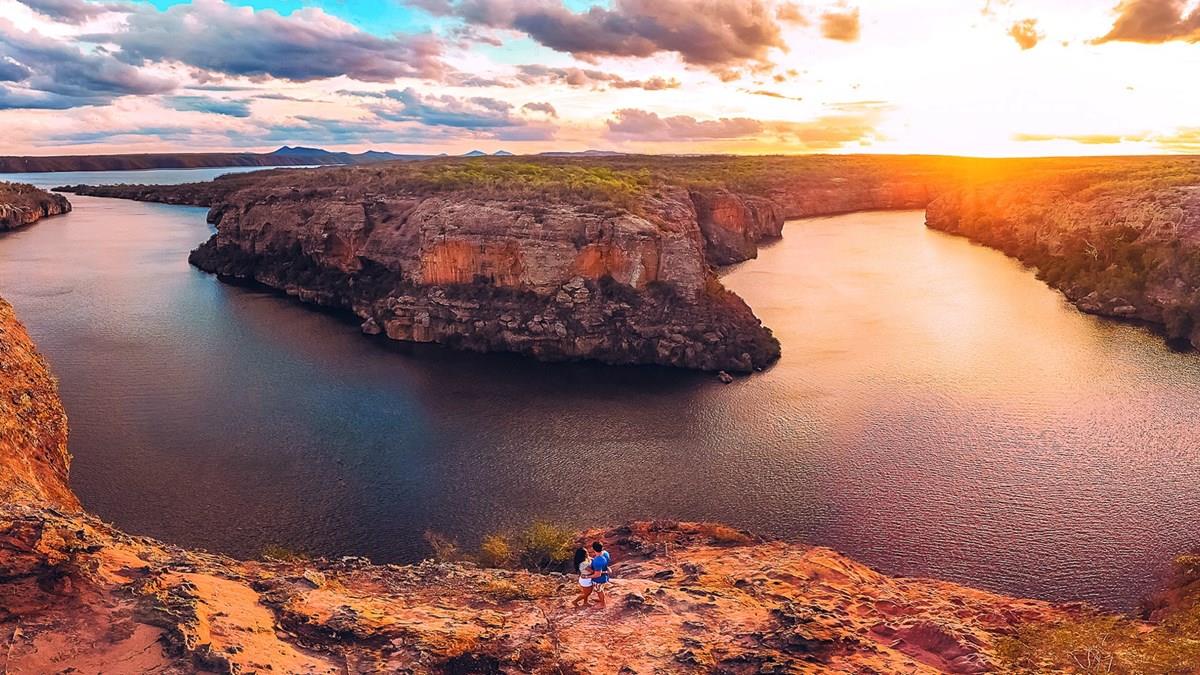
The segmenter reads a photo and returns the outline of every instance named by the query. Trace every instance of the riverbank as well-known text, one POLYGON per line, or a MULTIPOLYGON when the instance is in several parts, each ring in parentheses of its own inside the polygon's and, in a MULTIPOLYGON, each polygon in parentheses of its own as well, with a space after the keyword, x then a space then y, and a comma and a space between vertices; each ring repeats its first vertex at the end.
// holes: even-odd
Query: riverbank
POLYGON ((970 176, 942 194, 928 206, 927 221, 930 228, 966 237, 999 250, 1037 269, 1038 276, 1085 312, 1154 326, 1169 340, 1200 348, 1200 162, 1193 158, 1079 160, 1030 165, 1030 171, 1014 177, 970 176))

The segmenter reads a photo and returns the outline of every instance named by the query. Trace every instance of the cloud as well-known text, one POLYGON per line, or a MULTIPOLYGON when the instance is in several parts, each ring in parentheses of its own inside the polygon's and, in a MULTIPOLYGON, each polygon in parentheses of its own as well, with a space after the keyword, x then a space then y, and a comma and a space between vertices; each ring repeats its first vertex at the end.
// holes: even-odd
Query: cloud
POLYGON ((630 108, 614 111, 615 118, 607 121, 608 134, 613 137, 621 137, 639 140, 668 141, 742 138, 761 133, 765 127, 760 121, 743 117, 700 120, 690 115, 678 115, 664 118, 653 112, 630 108))
POLYGON ((822 35, 828 39, 845 42, 854 42, 859 39, 861 28, 859 8, 846 11, 828 11, 822 14, 820 23, 822 35))
POLYGON ((1045 35, 1038 30, 1037 20, 1032 18, 1014 22, 1007 33, 1015 40, 1022 50, 1028 50, 1034 48, 1045 35))
POLYGON ((761 89, 757 90, 741 89, 742 92, 754 95, 782 99, 794 100, 799 101, 804 99, 801 97, 787 95, 779 92, 761 89))
POLYGON ((27 67, 9 58, 5 57, 0 59, 0 82, 18 82, 27 79, 32 75, 32 71, 27 67))
POLYGON ((521 109, 544 113, 550 117, 558 117, 557 111, 553 105, 547 102, 530 102, 523 105, 521 109))
POLYGON ((666 79, 658 75, 644 80, 628 80, 618 75, 593 69, 583 69, 575 67, 550 67, 538 64, 517 66, 518 72, 517 79, 525 84, 561 84, 574 87, 590 86, 594 89, 603 89, 607 86, 619 89, 638 88, 653 91, 678 88, 681 82, 674 78, 666 79))
POLYGON ((462 98, 450 95, 423 96, 410 87, 403 90, 390 90, 383 93, 384 102, 371 106, 370 110, 379 118, 391 121, 413 121, 429 126, 453 127, 476 130, 522 127, 529 121, 513 114, 514 107, 511 103, 488 97, 478 97, 462 98))
POLYGON ((770 49, 787 50, 783 25, 803 23, 803 16, 794 4, 772 0, 613 0, 611 8, 593 6, 577 14, 564 6, 561 0, 420 0, 415 4, 434 14, 456 16, 471 25, 520 31, 544 46, 587 60, 602 57, 646 57, 661 53, 675 53, 686 63, 719 71, 746 65, 767 64, 770 49))
POLYGON ((104 49, 85 52, 70 44, 31 31, 27 32, 15 28, 10 22, 0 19, 0 61, 6 74, 4 79, 17 84, 18 88, 5 89, 3 106, 9 108, 20 107, 62 109, 81 106, 106 104, 115 98, 128 95, 145 95, 165 93, 175 89, 175 82, 153 76, 120 61, 104 49))
POLYGON ((1119 144, 1123 142, 1137 142, 1144 141, 1151 137, 1149 133, 1125 134, 1121 135, 1115 134, 1040 134, 1020 133, 1013 135, 1013 140, 1021 142, 1069 141, 1086 145, 1104 145, 1119 144))
POLYGON ((1116 9, 1118 16, 1110 32, 1092 43, 1097 44, 1118 41, 1145 43, 1160 43, 1172 41, 1200 42, 1200 6, 1188 12, 1188 0, 1124 0, 1116 9))
POLYGON ((656 113, 637 109, 622 109, 614 112, 614 118, 607 121, 607 135, 614 140, 631 141, 662 142, 726 140, 773 137, 776 141, 809 150, 834 149, 855 142, 868 143, 878 137, 875 127, 875 113, 827 115, 808 121, 765 121, 742 117, 701 120, 688 115, 661 117, 656 113))
POLYGON ((89 41, 119 45, 118 57, 133 65, 162 61, 182 63, 205 71, 233 76, 272 77, 301 82, 340 76, 371 82, 390 82, 403 77, 438 78, 448 70, 441 60, 442 44, 430 35, 375 37, 316 8, 305 8, 284 16, 272 10, 257 11, 247 7, 235 7, 220 0, 196 0, 190 4, 175 5, 161 12, 151 7, 141 7, 128 15, 127 24, 116 32, 84 36, 89 41))
POLYGON ((128 8, 123 5, 93 4, 84 0, 17 0, 39 14, 59 22, 74 24, 81 24, 89 20, 111 11, 124 11, 128 8))
MULTIPOLYGON (((218 99, 202 96, 177 96, 171 98, 169 102, 174 109, 182 111, 194 111, 241 118, 250 117, 250 108, 248 102, 240 100, 228 100, 218 99)), ((297 100, 291 97, 282 97, 288 100, 297 100)))

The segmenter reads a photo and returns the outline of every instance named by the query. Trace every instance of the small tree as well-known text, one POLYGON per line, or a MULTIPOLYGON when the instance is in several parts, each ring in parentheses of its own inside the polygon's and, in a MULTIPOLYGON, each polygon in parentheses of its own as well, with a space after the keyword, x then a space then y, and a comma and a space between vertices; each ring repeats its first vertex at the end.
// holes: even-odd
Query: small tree
POLYGON ((518 538, 520 564, 530 569, 544 571, 556 566, 562 566, 571 559, 575 536, 572 530, 544 521, 538 521, 527 528, 518 538))
POLYGON ((500 568, 507 567, 512 564, 514 556, 511 543, 505 535, 498 533, 485 536, 480 545, 479 559, 481 566, 500 568))

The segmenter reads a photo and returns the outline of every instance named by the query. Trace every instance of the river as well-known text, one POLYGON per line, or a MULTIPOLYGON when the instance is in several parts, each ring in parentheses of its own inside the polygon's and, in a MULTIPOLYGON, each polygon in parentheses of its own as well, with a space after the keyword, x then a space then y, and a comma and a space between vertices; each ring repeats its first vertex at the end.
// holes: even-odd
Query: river
MULTIPOLYGON (((1123 610, 1157 587, 1172 555, 1200 543, 1200 438, 1194 432, 1200 397, 1200 356, 1172 351, 1148 331, 1081 314, 1016 263, 993 251, 924 228, 920 212, 865 213, 794 222, 756 259, 724 272, 724 282, 744 297, 783 342, 784 359, 768 372, 724 385, 708 375, 654 368, 612 368, 589 364, 546 365, 511 356, 463 354, 363 337, 354 324, 261 290, 226 285, 186 264, 187 253, 212 233, 201 209, 72 196, 75 212, 0 237, 0 293, 14 305, 58 375, 71 423, 72 485, 90 510, 132 532, 237 555, 252 555, 271 544, 327 555, 365 554, 379 561, 411 561, 427 553, 422 534, 433 529, 471 543, 487 532, 547 518, 582 527, 639 518, 711 519, 835 548, 890 573, 941 577, 1008 593, 1060 600, 1081 599, 1123 610)), ((209 178, 227 169, 26 176, 39 183, 174 182, 209 178)))

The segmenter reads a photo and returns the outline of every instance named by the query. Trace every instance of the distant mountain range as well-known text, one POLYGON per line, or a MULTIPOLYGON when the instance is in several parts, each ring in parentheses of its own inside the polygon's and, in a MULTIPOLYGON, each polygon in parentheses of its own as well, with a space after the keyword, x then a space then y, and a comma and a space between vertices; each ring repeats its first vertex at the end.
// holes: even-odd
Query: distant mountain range
MULTIPOLYGON (((447 157, 444 153, 439 155, 419 154, 400 154, 373 150, 360 153, 335 152, 319 148, 284 146, 270 153, 181 153, 39 156, 14 156, 0 157, 0 173, 31 173, 77 171, 106 171, 194 168, 298 166, 317 165, 347 165, 386 161, 408 161, 447 157)), ((545 152, 541 156, 602 156, 622 154, 608 151, 589 150, 581 152, 545 152)), ((461 156, 468 157, 511 157, 515 154, 502 149, 491 155, 479 150, 473 150, 461 156)))

